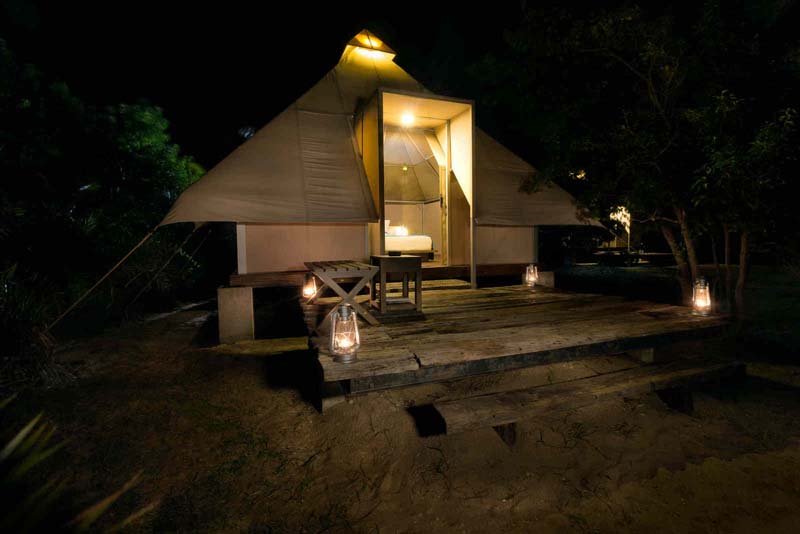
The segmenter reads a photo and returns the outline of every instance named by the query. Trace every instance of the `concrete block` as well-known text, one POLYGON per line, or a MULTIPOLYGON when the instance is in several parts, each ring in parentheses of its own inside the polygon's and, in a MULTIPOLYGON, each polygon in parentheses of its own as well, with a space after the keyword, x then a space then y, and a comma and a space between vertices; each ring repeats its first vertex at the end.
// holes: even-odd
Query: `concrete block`
POLYGON ((536 285, 540 285, 544 287, 555 288, 555 279, 554 272, 550 271, 539 271, 539 279, 536 285))
POLYGON ((218 288, 218 309, 219 337, 220 343, 232 343, 237 341, 254 339, 254 317, 253 294, 251 287, 218 288))

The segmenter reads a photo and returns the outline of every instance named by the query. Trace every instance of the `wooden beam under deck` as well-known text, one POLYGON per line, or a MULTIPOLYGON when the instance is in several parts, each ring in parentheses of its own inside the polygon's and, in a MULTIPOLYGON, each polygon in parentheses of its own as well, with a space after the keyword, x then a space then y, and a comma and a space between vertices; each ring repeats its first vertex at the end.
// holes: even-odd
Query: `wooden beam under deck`
POLYGON ((667 399, 687 395, 688 402, 677 403, 666 401, 670 406, 683 411, 691 411, 691 387, 728 378, 742 377, 745 372, 745 365, 738 362, 719 362, 700 359, 687 359, 659 365, 648 365, 555 384, 541 386, 529 389, 482 395, 461 399, 433 403, 444 421, 446 433, 450 434, 488 427, 496 428, 506 442, 513 441, 515 431, 506 426, 545 413, 551 413, 566 409, 572 410, 616 397, 641 395, 654 392, 667 399))
MULTIPOLYGON (((230 276, 229 285, 233 287, 301 287, 304 281, 304 277, 307 271, 266 272, 239 274, 235 273, 230 276)), ((469 279, 470 274, 468 265, 444 266, 423 264, 422 276, 424 280, 469 279)), ((494 264, 490 265, 477 265, 477 276, 482 277, 522 276, 526 264, 494 264)))
MULTIPOLYGON (((356 362, 345 364, 334 362, 326 352, 327 337, 313 337, 310 342, 319 350, 319 361, 325 382, 348 382, 351 393, 455 378, 568 360, 668 345, 721 334, 728 321, 724 316, 697 317, 687 308, 598 295, 565 293, 543 287, 534 292, 521 286, 479 289, 435 289, 423 292, 423 320, 361 328, 362 346, 356 362)), ((320 305, 325 306, 325 299, 320 299, 320 305)))

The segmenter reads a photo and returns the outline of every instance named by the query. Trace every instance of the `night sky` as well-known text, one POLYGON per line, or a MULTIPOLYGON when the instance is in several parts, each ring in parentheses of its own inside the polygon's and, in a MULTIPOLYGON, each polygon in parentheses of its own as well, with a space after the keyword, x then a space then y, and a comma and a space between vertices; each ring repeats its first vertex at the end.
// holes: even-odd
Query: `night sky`
POLYGON ((236 132, 243 126, 261 127, 304 92, 335 65, 346 42, 364 26, 372 30, 397 51, 397 63, 435 91, 470 99, 477 96, 459 92, 464 66, 501 44, 503 31, 521 17, 521 2, 493 3, 491 12, 457 9, 437 3, 375 3, 327 2, 321 8, 310 2, 258 3, 219 2, 208 5, 198 2, 173 5, 124 0, 94 5, 71 2, 46 3, 21 0, 3 0, 1 34, 19 59, 37 64, 48 74, 66 82, 77 96, 88 102, 101 103, 147 101, 164 109, 177 143, 206 167, 211 167, 241 141, 236 132))

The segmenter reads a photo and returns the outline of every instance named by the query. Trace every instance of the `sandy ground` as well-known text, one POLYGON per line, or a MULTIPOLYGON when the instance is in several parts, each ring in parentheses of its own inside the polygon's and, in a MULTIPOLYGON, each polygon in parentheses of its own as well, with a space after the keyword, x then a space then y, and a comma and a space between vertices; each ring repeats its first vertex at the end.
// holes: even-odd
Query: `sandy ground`
POLYGON ((521 423, 516 448, 508 448, 491 429, 452 436, 421 436, 409 409, 438 399, 581 377, 622 364, 614 357, 360 396, 320 415, 308 401, 312 374, 302 338, 217 348, 203 347, 205 311, 183 311, 154 321, 129 325, 75 345, 60 356, 84 376, 66 389, 22 393, 9 414, 18 424, 41 410, 56 424, 67 445, 48 467, 69 480, 76 505, 87 504, 111 492, 139 471, 143 481, 112 507, 107 519, 110 525, 151 502, 158 505, 135 525, 133 531, 396 532, 796 532, 800 516, 800 397, 792 385, 800 381, 797 367, 757 365, 739 393, 697 393, 692 417, 667 410, 656 397, 618 400, 521 423))

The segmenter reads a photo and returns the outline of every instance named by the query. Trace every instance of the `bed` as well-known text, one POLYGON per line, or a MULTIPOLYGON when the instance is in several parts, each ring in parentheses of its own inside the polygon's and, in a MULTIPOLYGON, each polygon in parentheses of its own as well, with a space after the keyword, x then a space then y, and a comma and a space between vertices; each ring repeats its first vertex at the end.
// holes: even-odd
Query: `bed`
POLYGON ((407 254, 422 256, 430 261, 433 257, 433 245, 431 236, 425 235, 391 235, 387 234, 385 237, 385 248, 387 252, 399 252, 407 254))

